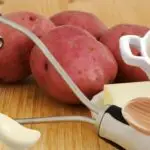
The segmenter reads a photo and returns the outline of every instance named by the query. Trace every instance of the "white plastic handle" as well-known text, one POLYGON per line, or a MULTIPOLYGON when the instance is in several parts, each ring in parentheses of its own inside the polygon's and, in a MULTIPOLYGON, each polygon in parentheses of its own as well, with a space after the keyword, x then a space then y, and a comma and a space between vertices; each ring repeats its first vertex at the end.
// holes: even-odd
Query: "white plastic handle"
POLYGON ((41 133, 39 131, 30 129, 25 127, 21 125, 17 122, 11 118, 5 115, 0 113, 0 141, 1 141, 9 147, 10 149, 15 150, 22 150, 26 149, 26 150, 31 147, 40 139, 41 133))
POLYGON ((150 63, 148 59, 148 58, 143 56, 143 52, 144 52, 141 47, 141 43, 142 39, 138 36, 132 35, 126 35, 121 37, 119 43, 121 56, 124 62, 129 65, 141 68, 147 75, 149 78, 150 80, 150 63), (139 50, 141 54, 141 56, 137 56, 133 55, 132 51, 131 50, 130 45, 131 45, 139 50))
POLYGON ((133 55, 131 50, 130 45, 134 46, 138 50, 142 53, 141 48, 141 38, 137 36, 131 35, 125 35, 127 36, 122 36, 120 39, 120 49, 121 55, 123 59, 127 64, 131 65, 138 66, 140 67, 144 60, 145 59, 141 56, 137 56, 133 55))

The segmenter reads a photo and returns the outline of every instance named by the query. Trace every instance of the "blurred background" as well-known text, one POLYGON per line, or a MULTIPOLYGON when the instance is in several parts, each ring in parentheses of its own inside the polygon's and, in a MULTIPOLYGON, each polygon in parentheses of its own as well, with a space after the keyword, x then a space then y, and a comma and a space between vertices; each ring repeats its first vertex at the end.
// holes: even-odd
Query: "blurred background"
POLYGON ((149 0, 143 0, 145 1, 137 0, 24 0, 26 1, 18 0, 0 0, 1 10, 2 13, 5 13, 13 11, 24 10, 34 11, 45 15, 48 16, 63 10, 79 10, 91 12, 98 16, 103 22, 109 26, 120 23, 126 23, 126 22, 130 23, 141 24, 149 26, 150 25, 149 8, 149 0))

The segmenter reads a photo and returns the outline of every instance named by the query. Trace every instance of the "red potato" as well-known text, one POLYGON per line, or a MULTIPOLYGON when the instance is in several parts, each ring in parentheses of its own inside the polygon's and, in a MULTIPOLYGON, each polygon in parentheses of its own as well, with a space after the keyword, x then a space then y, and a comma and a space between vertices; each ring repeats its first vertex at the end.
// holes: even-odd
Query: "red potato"
MULTIPOLYGON (((49 33, 41 38, 41 39, 46 45, 51 52, 72 79, 83 92, 87 97, 91 98, 95 94, 103 89, 103 84, 114 80, 117 73, 117 64, 113 56, 110 52, 104 45, 99 42, 90 34, 84 30, 80 28, 68 25, 57 27, 49 32, 49 33)), ((49 63, 47 59, 39 49, 36 45, 31 52, 30 62, 32 73, 38 84, 48 95, 54 97, 59 101, 64 102, 70 104, 78 104, 79 102, 78 98, 74 94, 65 82, 56 71, 53 66, 49 63)))
POLYGON ((75 11, 65 11, 58 13, 51 17, 50 18, 52 21, 56 26, 67 25, 72 25, 80 27, 86 30, 92 34, 92 35, 98 39, 101 35, 101 34, 107 30, 107 26, 100 20, 96 16, 92 14, 87 12, 75 11))
MULTIPOLYGON (((144 26, 137 25, 131 24, 120 24, 111 28, 107 31, 101 36, 100 41, 101 42, 106 45, 113 54, 118 64, 118 74, 116 80, 116 82, 129 82, 144 81, 148 80, 148 78, 145 73, 140 68, 131 66, 126 64, 122 59, 119 48, 119 40, 121 36, 126 35, 133 35, 144 36, 145 34, 145 33, 150 29, 144 26)), ((136 49, 132 47, 132 51, 134 55, 140 55, 140 54, 137 49, 136 49)))
MULTIPOLYGON (((0 82, 9 83, 13 83, 24 79, 30 75, 31 73, 29 62, 29 58, 30 54, 31 51, 34 46, 34 44, 27 36, 15 29, 7 25, 0 23, 0 36, 2 36, 4 40, 4 45, 0 50, 0 82)), ((41 37, 53 28, 55 27, 53 23, 47 18, 45 18, 42 16, 29 12, 16 12, 12 13, 6 14, 4 16, 9 19, 27 28, 38 36, 41 37)))

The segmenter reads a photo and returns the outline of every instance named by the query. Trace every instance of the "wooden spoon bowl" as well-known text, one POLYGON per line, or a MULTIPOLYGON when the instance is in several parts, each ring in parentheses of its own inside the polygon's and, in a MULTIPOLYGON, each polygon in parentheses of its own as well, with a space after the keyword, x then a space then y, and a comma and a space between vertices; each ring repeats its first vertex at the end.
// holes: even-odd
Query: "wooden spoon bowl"
POLYGON ((122 110, 122 114, 126 121, 133 127, 137 130, 147 135, 150 135, 150 98, 146 97, 140 97, 135 99, 134 99, 130 101, 124 106, 122 110))

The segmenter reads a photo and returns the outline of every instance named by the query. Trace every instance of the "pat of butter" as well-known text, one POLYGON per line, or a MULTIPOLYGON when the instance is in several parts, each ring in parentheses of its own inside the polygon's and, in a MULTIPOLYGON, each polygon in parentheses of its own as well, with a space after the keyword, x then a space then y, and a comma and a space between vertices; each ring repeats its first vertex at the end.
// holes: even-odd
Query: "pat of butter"
POLYGON ((147 81, 143 82, 138 82, 126 83, 112 84, 104 85, 104 98, 103 96, 104 101, 104 105, 111 104, 116 105, 120 107, 123 107, 126 103, 135 98, 140 97, 150 97, 150 81, 147 81))

